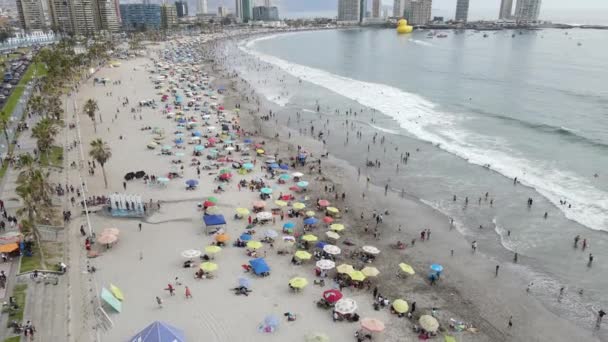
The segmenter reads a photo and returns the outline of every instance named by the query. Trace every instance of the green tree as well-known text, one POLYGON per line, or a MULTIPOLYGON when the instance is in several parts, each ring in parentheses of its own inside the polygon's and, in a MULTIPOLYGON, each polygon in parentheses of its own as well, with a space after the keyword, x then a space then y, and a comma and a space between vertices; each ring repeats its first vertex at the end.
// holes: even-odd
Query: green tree
POLYGON ((0 111, 0 127, 2 130, 8 147, 10 144, 10 139, 8 133, 8 127, 10 122, 9 119, 4 111, 0 111))
POLYGON ((91 157, 101 165, 104 180, 105 188, 109 187, 108 186, 107 179, 105 169, 105 165, 110 158, 111 158, 112 154, 111 150, 107 143, 101 139, 97 139, 90 142, 91 149, 89 152, 90 157, 91 157))
POLYGON ((32 137, 37 139, 37 147, 41 154, 46 153, 50 150, 53 145, 56 136, 59 132, 55 122, 49 118, 44 118, 35 125, 32 129, 32 137))
POLYGON ((96 122, 95 115, 98 109, 99 109, 98 105, 96 101, 92 99, 88 99, 90 100, 87 100, 84 106, 84 111, 89 117, 93 122, 94 126, 94 130, 96 133, 96 122))

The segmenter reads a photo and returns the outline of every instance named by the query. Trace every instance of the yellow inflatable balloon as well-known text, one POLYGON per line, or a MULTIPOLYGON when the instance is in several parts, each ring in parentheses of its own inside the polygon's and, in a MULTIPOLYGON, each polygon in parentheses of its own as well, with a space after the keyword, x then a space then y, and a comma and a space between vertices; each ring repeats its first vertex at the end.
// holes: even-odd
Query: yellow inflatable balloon
POLYGON ((409 25, 408 24, 407 20, 403 19, 400 19, 398 22, 397 31, 399 34, 403 34, 410 33, 413 31, 413 27, 409 25))

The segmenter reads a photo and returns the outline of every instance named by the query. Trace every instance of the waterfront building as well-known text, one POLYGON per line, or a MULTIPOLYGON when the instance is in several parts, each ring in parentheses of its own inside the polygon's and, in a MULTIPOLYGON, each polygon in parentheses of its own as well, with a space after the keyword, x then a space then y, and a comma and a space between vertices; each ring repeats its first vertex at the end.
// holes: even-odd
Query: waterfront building
POLYGON ((219 17, 224 17, 228 16, 229 12, 227 7, 221 6, 218 7, 218 11, 217 13, 219 17))
POLYGON ((235 15, 238 21, 242 19, 242 5, 241 0, 234 0, 236 1, 235 6, 235 15))
POLYGON ((515 19, 519 22, 528 22, 537 21, 539 17, 541 5, 541 0, 518 0, 516 5, 515 14, 515 19))
POLYGON ((381 12, 381 7, 382 3, 381 0, 373 0, 372 7, 372 17, 375 18, 380 18, 381 12))
POLYGON ((271 7, 261 6, 257 6, 253 8, 253 20, 256 21, 279 21, 279 19, 278 8, 273 6, 271 7))
POLYGON ((115 7, 115 0, 97 0, 95 10, 96 8, 96 14, 98 17, 97 21, 98 23, 97 29, 106 31, 115 32, 119 30, 120 26, 119 21, 116 15, 117 11, 115 7))
POLYGON ((47 28, 43 5, 41 0, 16 0, 17 9, 21 28, 27 31, 36 30, 43 30, 47 28))
POLYGON ((161 16, 161 28, 164 29, 170 29, 176 25, 177 25, 177 12, 175 6, 170 5, 166 4, 162 4, 160 8, 161 16))
POLYGON ((188 5, 187 1, 183 0, 179 0, 175 2, 176 11, 177 13, 177 17, 180 18, 187 17, 189 13, 188 9, 188 5))
POLYGON ((198 3, 197 14, 202 15, 204 15, 208 13, 208 1, 206 0, 198 0, 198 3))
POLYGON ((51 19, 51 28, 55 31, 63 33, 72 34, 74 31, 73 21, 72 6, 68 1, 64 0, 49 0, 49 12, 51 19))
POLYGON ((410 4, 410 12, 406 14, 406 18, 411 25, 424 25, 428 23, 431 19, 432 5, 432 0, 412 0, 410 4))
POLYGON ((88 36, 97 31, 100 25, 97 7, 93 0, 72 0, 72 18, 74 34, 88 36))
POLYGON ((360 0, 360 4, 359 9, 360 9, 359 14, 359 22, 363 22, 364 19, 368 16, 367 13, 367 0, 360 0))
POLYGON ((469 2, 469 0, 457 0, 457 3, 455 17, 455 21, 459 22, 466 23, 468 18, 469 2))
POLYGON ((139 4, 121 4, 120 8, 122 24, 123 29, 128 31, 133 30, 156 30, 161 28, 161 12, 160 5, 154 4, 147 4, 141 3, 139 4))
POLYGON ((512 18, 512 16, 513 0, 501 0, 500 10, 499 15, 499 19, 503 20, 507 20, 512 18))
POLYGON ((360 21, 360 0, 339 0, 338 5, 338 21, 360 21))
POLYGON ((242 21, 246 23, 252 20, 252 1, 254 0, 241 0, 241 12, 242 10, 241 17, 242 21))

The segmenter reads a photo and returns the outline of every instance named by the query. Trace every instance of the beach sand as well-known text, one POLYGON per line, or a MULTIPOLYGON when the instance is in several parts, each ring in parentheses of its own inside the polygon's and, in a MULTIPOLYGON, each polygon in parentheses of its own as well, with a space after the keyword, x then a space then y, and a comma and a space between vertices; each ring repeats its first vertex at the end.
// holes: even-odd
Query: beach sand
MULTIPOLYGON (((241 266, 250 259, 241 248, 226 247, 214 258, 219 267, 214 279, 193 280, 194 269, 182 269, 181 250, 202 249, 213 241, 213 237, 205 234, 201 213, 195 205, 209 196, 218 196, 220 210, 228 222, 226 230, 233 240, 244 231, 247 221, 232 219, 236 207, 250 208, 259 192, 237 191, 236 182, 241 176, 237 174, 225 193, 213 195, 214 176, 203 170, 197 191, 186 191, 183 180, 197 177, 194 168, 186 166, 184 178, 171 181, 166 188, 152 187, 140 181, 130 181, 125 193, 141 195, 146 202, 150 199, 162 201, 161 209, 143 220, 143 229, 139 233, 137 219, 116 219, 98 214, 91 215, 92 228, 98 233, 105 227, 117 227, 121 230, 119 242, 92 262, 99 270, 94 275, 94 288, 108 287, 113 284, 121 288, 125 296, 122 313, 108 312, 114 327, 100 333, 102 340, 115 341, 125 340, 153 321, 163 320, 183 329, 189 341, 303 341, 306 333, 323 332, 334 341, 354 340, 353 334, 359 327, 358 323, 332 322, 331 312, 317 308, 315 304, 323 291, 333 286, 329 280, 324 288, 314 285, 313 259, 298 267, 290 264, 291 256, 280 256, 266 245, 259 254, 267 253, 267 260, 272 269, 270 277, 260 278, 244 273, 241 266), (251 277, 253 292, 247 297, 235 296, 229 289, 238 285, 238 277, 251 277), (258 332, 258 326, 269 313, 282 319, 278 329, 272 334, 258 332), (306 277, 310 284, 300 293, 292 293, 286 284, 294 276, 306 277), (176 276, 183 283, 172 298, 164 289, 176 276), (286 322, 284 312, 297 314, 296 322, 286 322), (188 285, 194 297, 186 300, 183 288, 188 285), (155 300, 156 295, 164 299, 163 308, 159 308, 155 300)), ((499 277, 494 276, 494 263, 481 255, 472 255, 469 243, 454 230, 450 231, 446 218, 419 202, 394 195, 384 196, 384 190, 373 186, 367 187, 363 178, 357 181, 357 172, 346 163, 331 157, 322 161, 324 175, 336 181, 337 192, 347 192, 346 202, 338 201, 334 205, 341 209, 348 207, 351 214, 342 219, 348 229, 342 233, 358 245, 369 244, 377 246, 382 252, 374 264, 382 272, 376 281, 381 293, 391 299, 400 298, 417 303, 417 313, 429 313, 434 306, 444 329, 451 318, 471 323, 479 329, 478 333, 452 333, 461 341, 549 341, 598 340, 590 329, 584 330, 554 315, 535 300, 528 297, 515 269, 502 264, 499 277), (372 228, 371 212, 374 208, 408 214, 408 222, 393 222, 390 215, 385 216, 379 242, 363 232, 364 224, 358 217, 362 210, 372 228), (402 251, 393 250, 388 246, 400 238, 396 228, 401 224, 410 237, 424 228, 432 228, 432 239, 402 251), (431 287, 425 279, 430 263, 442 263, 446 270, 437 285, 431 287), (396 277, 399 262, 410 263, 419 274, 404 281, 396 277), (509 329, 506 322, 513 315, 514 328, 509 329), (360 195, 364 190, 367 195, 364 201, 360 195)), ((94 176, 87 175, 86 168, 81 171, 87 183, 89 196, 123 191, 123 177, 126 172, 144 170, 150 174, 163 175, 169 171, 172 157, 158 155, 159 151, 145 148, 152 137, 151 131, 140 131, 144 125, 163 128, 169 142, 176 122, 162 117, 160 109, 145 108, 134 118, 128 109, 144 98, 160 100, 144 66, 152 64, 148 58, 141 57, 122 62, 119 68, 103 68, 94 75, 122 81, 121 85, 95 86, 91 80, 81 86, 76 98, 79 109, 89 97, 98 101, 103 122, 97 124, 96 134, 88 117, 80 115, 80 126, 86 155, 92 137, 100 137, 109 143, 114 155, 106 166, 110 189, 105 190, 99 166, 94 176), (130 106, 122 108, 118 96, 130 98, 130 106), (112 121, 117 108, 121 108, 116 120, 112 121)), ((386 330, 379 338, 389 341, 416 341, 418 336, 411 332, 412 321, 389 314, 388 309, 373 310, 371 293, 366 290, 344 289, 345 296, 357 300, 361 317, 375 317, 386 323, 386 330)), ((318 157, 323 149, 319 142, 294 132, 287 142, 287 131, 280 128, 280 139, 252 138, 267 141, 266 150, 271 153, 277 150, 283 159, 295 153, 295 144, 301 145, 318 157)), ((264 135, 274 137, 277 127, 248 115, 248 105, 238 93, 230 90, 223 104, 229 109, 241 103, 241 124, 248 132, 261 128, 264 135)), ((317 174, 309 175, 308 168, 300 168, 311 185, 308 194, 309 198, 326 198, 334 203, 333 194, 322 194, 325 183, 313 181, 317 174)), ((83 249, 84 241, 77 230, 83 218, 73 223, 72 238, 77 248, 83 249)), ((82 283, 86 281, 84 258, 72 261, 72 269, 79 273, 82 283)), ((219 71, 215 83, 229 86, 234 81, 219 71)), ((263 177, 259 160, 254 172, 244 178, 263 177)), ((271 180, 275 194, 288 191, 288 185, 279 186, 271 180)), ((249 94, 248 87, 238 80, 236 84, 242 94, 249 94)), ((74 287, 82 293, 74 298, 85 298, 86 285, 74 287)), ((277 223, 268 227, 280 231, 282 223, 277 216, 277 223)), ((74 335, 86 336, 88 324, 74 335)), ((313 233, 322 238, 326 229, 319 228, 313 233)), ((259 237, 269 225, 256 229, 259 237)), ((186 145, 186 156, 192 150, 191 145, 186 145)), ((338 244, 344 250, 357 249, 338 244)), ((351 262, 342 257, 337 262, 351 262)))

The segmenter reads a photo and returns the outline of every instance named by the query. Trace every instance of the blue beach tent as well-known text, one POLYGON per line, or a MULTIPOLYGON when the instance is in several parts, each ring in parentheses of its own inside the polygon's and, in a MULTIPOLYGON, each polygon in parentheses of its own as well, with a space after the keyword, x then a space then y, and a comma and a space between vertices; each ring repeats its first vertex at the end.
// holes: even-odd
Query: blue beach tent
POLYGON ((129 342, 185 342, 186 340, 183 332, 179 329, 175 327, 164 322, 155 321, 130 339, 129 338, 129 342))
POLYGON ((248 262, 251 266, 253 270, 256 275, 260 275, 263 273, 270 272, 270 268, 267 264, 264 258, 256 258, 258 259, 253 259, 248 262))

